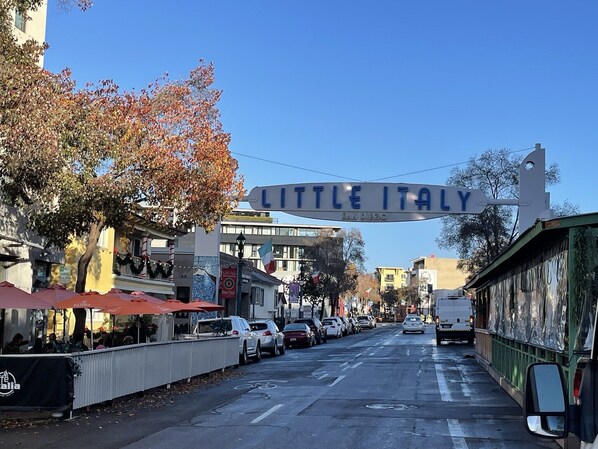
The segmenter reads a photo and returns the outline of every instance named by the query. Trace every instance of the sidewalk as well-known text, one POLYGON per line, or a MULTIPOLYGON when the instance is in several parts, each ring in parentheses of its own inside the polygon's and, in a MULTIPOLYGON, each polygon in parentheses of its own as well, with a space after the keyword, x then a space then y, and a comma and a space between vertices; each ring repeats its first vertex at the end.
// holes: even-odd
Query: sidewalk
POLYGON ((115 400, 110 404, 104 404, 74 411, 72 419, 53 419, 50 412, 0 412, 0 448, 16 448, 20 447, 29 449, 44 448, 80 448, 91 449, 96 448, 119 447, 126 441, 133 440, 148 432, 153 433, 161 426, 165 427, 180 420, 179 411, 187 414, 194 408, 210 407, 213 400, 222 401, 222 395, 217 393, 211 401, 210 395, 204 394, 228 380, 240 376, 244 373, 238 369, 227 369, 196 377, 189 382, 173 384, 170 389, 158 388, 146 392, 142 395, 133 395, 115 400))

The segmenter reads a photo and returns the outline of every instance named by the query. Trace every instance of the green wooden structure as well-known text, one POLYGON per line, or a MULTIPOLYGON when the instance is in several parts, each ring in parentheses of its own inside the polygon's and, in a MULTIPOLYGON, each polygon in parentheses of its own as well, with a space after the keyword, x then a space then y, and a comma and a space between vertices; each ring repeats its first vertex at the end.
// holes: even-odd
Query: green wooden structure
POLYGON ((529 364, 542 361, 555 361, 561 364, 568 378, 570 392, 572 389, 573 376, 570 367, 575 367, 579 357, 588 353, 591 342, 588 341, 598 294, 598 212, 539 221, 525 232, 506 250, 489 265, 479 272, 465 287, 470 291, 475 290, 476 324, 476 354, 494 374, 498 374, 502 380, 506 379, 514 390, 519 401, 524 387, 526 369, 529 364))

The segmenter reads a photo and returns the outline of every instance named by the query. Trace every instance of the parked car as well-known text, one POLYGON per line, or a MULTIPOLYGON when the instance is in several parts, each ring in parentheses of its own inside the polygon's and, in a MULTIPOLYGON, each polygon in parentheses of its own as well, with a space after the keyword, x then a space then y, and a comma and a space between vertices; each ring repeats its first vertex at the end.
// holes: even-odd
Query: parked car
POLYGON ((340 317, 336 316, 332 316, 327 318, 327 319, 331 319, 335 320, 341 331, 341 337, 344 337, 346 334, 347 336, 346 326, 344 322, 342 321, 340 317))
POLYGON ((311 328, 315 335, 317 344, 326 343, 327 339, 326 331, 323 325, 318 318, 299 318, 294 321, 296 323, 303 323, 307 324, 311 328))
POLYGON ((316 344, 315 334, 307 324, 303 323, 291 323, 286 325, 283 330, 285 346, 287 347, 297 346, 310 347, 316 344))
POLYGON ((349 318, 349 322, 351 323, 353 329, 353 333, 357 333, 361 332, 361 326, 359 322, 356 318, 351 318, 353 317, 349 318))
POLYGON ((420 316, 416 315, 407 315, 404 320, 402 324, 402 333, 404 334, 408 332, 415 332, 424 333, 424 324, 422 321, 420 316))
POLYGON ((374 318, 370 316, 366 315, 361 315, 357 317, 357 318, 362 328, 372 329, 376 327, 376 322, 374 318))
POLYGON ((257 333, 260 340, 261 351, 269 352, 273 356, 277 356, 285 353, 284 335, 277 326, 273 320, 258 320, 250 322, 251 330, 257 333))
POLYGON ((196 333, 199 337, 206 336, 223 336, 228 335, 239 336, 239 364, 247 364, 250 357, 257 361, 261 360, 261 347, 260 340, 256 332, 252 331, 250 326, 246 319, 238 316, 227 317, 199 320, 196 327, 196 333))
POLYGON ((346 337, 347 336, 354 333, 353 327, 348 318, 343 316, 344 317, 340 317, 344 325, 345 333, 346 337))
POLYGON ((342 329, 340 325, 337 320, 330 318, 325 318, 322 323, 326 331, 327 337, 342 338, 342 329))

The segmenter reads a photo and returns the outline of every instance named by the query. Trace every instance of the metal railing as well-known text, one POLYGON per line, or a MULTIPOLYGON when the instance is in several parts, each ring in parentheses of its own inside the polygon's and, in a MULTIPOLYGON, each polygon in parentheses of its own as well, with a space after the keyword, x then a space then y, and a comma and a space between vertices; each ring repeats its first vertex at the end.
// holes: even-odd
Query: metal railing
POLYGON ((168 384, 239 364, 239 337, 215 337, 202 339, 133 345, 71 354, 75 362, 74 401, 73 409, 77 409, 168 384))
POLYGON ((496 370, 518 389, 523 393, 525 381, 525 374, 528 366, 533 363, 550 361, 560 363, 565 372, 566 377, 568 374, 568 364, 565 355, 549 349, 539 347, 498 336, 493 334, 492 343, 492 364, 496 370))

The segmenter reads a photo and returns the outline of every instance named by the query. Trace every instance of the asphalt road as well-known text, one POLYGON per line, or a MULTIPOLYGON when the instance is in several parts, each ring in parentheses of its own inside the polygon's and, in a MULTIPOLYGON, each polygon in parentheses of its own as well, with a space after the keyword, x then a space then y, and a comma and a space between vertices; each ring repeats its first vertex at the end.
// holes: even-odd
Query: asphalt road
POLYGON ((274 358, 265 356, 262 361, 235 370, 217 385, 171 399, 159 407, 137 407, 132 414, 129 409, 117 415, 92 410, 70 421, 51 422, 34 428, 3 429, 0 433, 0 447, 47 448, 191 448, 214 449, 272 448, 307 449, 327 448, 376 449, 396 448, 471 449, 504 449, 559 448, 555 442, 534 437, 525 431, 520 408, 474 360, 472 347, 465 344, 446 344, 436 347, 433 327, 428 327, 425 334, 402 334, 400 325, 390 324, 311 348, 288 350, 284 356, 274 358))

